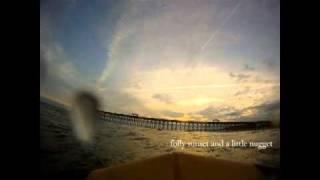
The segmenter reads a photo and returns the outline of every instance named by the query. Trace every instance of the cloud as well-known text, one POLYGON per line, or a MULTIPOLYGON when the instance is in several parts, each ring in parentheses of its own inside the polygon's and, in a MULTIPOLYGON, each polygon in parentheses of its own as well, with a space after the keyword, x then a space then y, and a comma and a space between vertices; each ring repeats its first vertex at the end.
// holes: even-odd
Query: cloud
MULTIPOLYGON (((238 108, 242 108, 251 105, 260 95, 255 97, 254 91, 263 87, 263 83, 248 82, 257 74, 268 75, 267 73, 254 71, 256 67, 260 70, 259 61, 251 62, 257 59, 252 53, 244 53, 255 45, 255 41, 245 46, 241 46, 246 39, 246 34, 238 33, 238 29, 229 29, 234 23, 227 23, 221 27, 224 21, 233 21, 248 4, 244 3, 240 6, 238 12, 228 20, 228 16, 239 2, 217 2, 205 1, 199 3, 193 0, 165 0, 163 1, 127 1, 123 7, 121 15, 117 20, 112 38, 108 40, 108 55, 105 62, 105 67, 98 79, 98 88, 112 87, 120 91, 126 90, 128 94, 139 99, 142 104, 154 109, 175 111, 188 113, 198 111, 214 103, 216 108, 224 103, 238 108), (238 96, 249 94, 255 98, 236 101, 238 96), (250 90, 244 86, 250 86, 250 90), (205 46, 205 51, 201 50, 205 46)), ((235 22, 235 27, 239 28, 235 22)))
POLYGON ((176 112, 167 110, 163 110, 165 111, 162 111, 162 114, 165 116, 173 118, 176 118, 184 116, 184 113, 176 112))
POLYGON ((251 76, 252 75, 244 74, 240 73, 238 74, 231 72, 229 74, 230 77, 236 79, 236 81, 244 82, 244 81, 248 80, 251 76))
POLYGON ((47 70, 48 70, 47 64, 44 59, 43 55, 44 54, 40 52, 40 85, 45 81, 47 77, 47 72, 48 74, 47 70))
POLYGON ((238 120, 252 121, 261 120, 280 120, 280 102, 281 101, 277 100, 276 101, 264 103, 255 106, 251 106, 243 109, 242 110, 233 112, 229 114, 226 115, 230 116, 234 116, 234 118, 238 118, 238 120))
POLYGON ((143 116, 152 116, 152 117, 156 116, 156 117, 160 115, 160 113, 159 112, 155 112, 148 108, 144 106, 144 104, 138 99, 132 95, 130 94, 117 89, 107 88, 102 90, 98 90, 97 93, 98 97, 101 99, 102 105, 102 109, 106 111, 108 111, 122 113, 126 114, 137 113, 143 116))
POLYGON ((222 107, 218 107, 210 106, 196 113, 201 115, 209 120, 216 119, 224 119, 226 118, 226 114, 228 114, 235 111, 236 110, 232 107, 226 106, 222 107))
POLYGON ((54 34, 51 27, 50 20, 43 16, 40 22, 40 78, 41 82, 40 87, 40 94, 53 98, 63 103, 70 104, 71 97, 74 91, 81 88, 90 86, 90 82, 73 64, 71 59, 60 44, 54 38, 54 34))
MULTIPOLYGON (((199 64, 213 64, 218 61, 222 63, 225 59, 221 57, 206 57, 207 53, 212 52, 212 50, 198 54, 204 44, 221 24, 228 15, 228 10, 232 10, 237 2, 230 4, 216 4, 216 2, 205 1, 201 3, 197 3, 193 0, 165 0, 163 1, 149 1, 145 2, 129 1, 125 7, 125 10, 118 22, 115 29, 115 33, 109 47, 105 68, 100 76, 99 81, 102 84, 114 76, 130 76, 130 72, 135 71, 142 71, 162 68, 165 67, 172 69, 183 66, 186 67, 193 67, 199 64), (217 6, 223 6, 223 10, 217 6), (189 15, 192 10, 192 16, 189 15)), ((221 30, 214 40, 222 44, 232 44, 239 41, 239 36, 235 37, 234 33, 221 30)))
POLYGON ((280 100, 275 100, 277 101, 265 103, 255 106, 249 107, 245 110, 252 110, 252 109, 257 111, 257 115, 261 117, 262 118, 268 118, 272 115, 278 115, 276 114, 280 113, 280 100))
POLYGON ((264 84, 273 83, 277 83, 275 81, 277 80, 266 79, 261 77, 257 75, 254 79, 254 82, 261 83, 266 83, 264 84))
MULTIPOLYGON (((273 69, 272 65, 262 65, 259 58, 262 51, 270 54, 270 48, 262 48, 264 42, 254 38, 267 33, 252 34, 249 29, 259 30, 259 25, 252 25, 244 23, 257 18, 263 20, 264 16, 258 16, 243 10, 248 6, 255 9, 258 4, 252 3, 235 6, 238 2, 234 1, 213 1, 207 0, 199 2, 194 0, 136 0, 99 3, 87 7, 95 13, 84 13, 82 17, 88 20, 94 19, 93 23, 75 23, 92 28, 96 31, 107 56, 104 62, 100 62, 95 65, 104 68, 94 82, 89 79, 87 75, 80 71, 76 66, 92 68, 93 62, 84 62, 71 56, 73 51, 82 51, 85 46, 75 45, 66 41, 74 42, 71 37, 59 42, 54 33, 65 35, 66 28, 51 27, 50 19, 53 25, 69 24, 76 14, 77 8, 86 7, 81 1, 75 6, 70 3, 66 6, 63 0, 56 2, 50 1, 53 5, 41 5, 40 40, 40 65, 41 93, 49 93, 54 96, 64 99, 74 91, 85 86, 93 86, 104 100, 105 110, 126 113, 132 113, 147 114, 151 116, 163 116, 164 114, 178 116, 177 112, 184 112, 186 116, 197 119, 204 117, 210 119, 214 117, 225 118, 232 118, 241 117, 246 114, 241 112, 241 108, 265 101, 276 89, 270 89, 270 84, 275 79, 268 68, 273 69), (261 80, 255 80, 256 75, 266 78, 261 80), (237 12, 232 9, 236 7, 240 8, 237 12), (75 50, 69 52, 64 47, 75 50), (240 19, 241 23, 233 23, 240 19), (244 13, 249 16, 239 16, 244 13), (96 5, 100 6, 95 12, 96 5), (249 33, 251 38, 246 37, 249 33), (94 21, 98 19, 102 21, 94 21), (254 71, 257 67, 258 71, 254 71)), ((277 61, 277 53, 271 57, 272 62, 277 61)), ((69 30, 80 29, 78 25, 69 30)), ((90 58, 90 53, 95 53, 90 51, 85 51, 90 58)), ((256 21, 263 25, 263 21, 256 21)))
POLYGON ((250 92, 250 87, 246 86, 244 89, 237 91, 234 95, 234 96, 238 96, 246 94, 250 92))
POLYGON ((270 73, 271 73, 276 76, 279 77, 280 71, 280 56, 277 52, 276 54, 272 54, 271 56, 267 58, 262 61, 262 68, 263 68, 270 73))
POLYGON ((215 118, 220 119, 223 121, 247 121, 268 120, 280 120, 280 101, 276 100, 272 102, 263 103, 258 105, 252 106, 247 107, 239 110, 231 107, 216 107, 210 106, 196 113, 197 114, 201 115, 208 120, 215 119, 215 118))
POLYGON ((204 121, 204 119, 202 115, 195 113, 189 113, 187 114, 188 120, 192 120, 195 121, 193 120, 200 121, 204 121))
POLYGON ((153 98, 165 103, 169 104, 173 103, 172 98, 167 94, 155 94, 152 96, 153 98))
POLYGON ((256 69, 248 64, 245 64, 244 66, 244 70, 247 71, 252 71, 256 69))

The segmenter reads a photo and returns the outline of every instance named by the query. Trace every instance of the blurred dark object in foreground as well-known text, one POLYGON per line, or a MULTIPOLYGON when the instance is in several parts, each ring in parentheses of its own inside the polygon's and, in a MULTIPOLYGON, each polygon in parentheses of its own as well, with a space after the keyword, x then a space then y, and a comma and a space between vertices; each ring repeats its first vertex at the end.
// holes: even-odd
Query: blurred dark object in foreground
POLYGON ((52 105, 53 103, 49 103, 42 100, 40 103, 40 179, 59 179, 80 180, 85 178, 91 170, 98 168, 103 166, 97 158, 93 156, 91 150, 82 146, 80 142, 73 135, 70 121, 68 118, 68 111, 64 108, 57 105, 52 105))

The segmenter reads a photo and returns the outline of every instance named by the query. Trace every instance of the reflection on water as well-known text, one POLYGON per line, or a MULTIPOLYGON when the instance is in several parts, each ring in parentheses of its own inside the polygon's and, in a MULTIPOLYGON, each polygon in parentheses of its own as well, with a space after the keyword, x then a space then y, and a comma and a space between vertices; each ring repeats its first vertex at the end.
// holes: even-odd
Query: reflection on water
POLYGON ((192 153, 201 155, 221 158, 242 161, 262 164, 266 164, 270 166, 278 166, 279 162, 279 129, 273 129, 254 131, 222 132, 190 132, 178 131, 160 130, 138 127, 132 127, 103 121, 99 121, 99 131, 96 144, 97 146, 96 152, 97 156, 104 160, 108 166, 110 160, 116 164, 132 160, 136 160, 154 156, 169 152, 178 151, 192 153), (188 147, 184 148, 171 146, 171 139, 180 140, 187 142, 216 142, 237 140, 238 141, 243 140, 249 142, 268 142, 272 141, 272 148, 268 148, 264 150, 259 150, 256 148, 249 148, 213 147, 188 147))
POLYGON ((40 116, 41 120, 40 125, 41 142, 40 146, 41 154, 40 160, 42 173, 48 178, 50 177, 54 179, 62 177, 67 177, 80 179, 85 177, 90 170, 97 168, 111 166, 175 151, 180 151, 207 156, 253 163, 257 163, 272 166, 279 166, 279 155, 280 145, 279 141, 280 133, 279 129, 273 129, 253 131, 221 132, 192 132, 159 130, 140 127, 135 127, 98 120, 95 141, 94 145, 89 147, 85 146, 78 142, 71 131, 71 127, 68 112, 61 108, 56 107, 44 102, 40 102, 40 116), (263 150, 259 150, 256 148, 236 148, 218 147, 196 148, 175 148, 170 146, 172 139, 187 141, 209 142, 222 140, 227 141, 235 140, 254 141, 272 141, 274 147, 263 150))

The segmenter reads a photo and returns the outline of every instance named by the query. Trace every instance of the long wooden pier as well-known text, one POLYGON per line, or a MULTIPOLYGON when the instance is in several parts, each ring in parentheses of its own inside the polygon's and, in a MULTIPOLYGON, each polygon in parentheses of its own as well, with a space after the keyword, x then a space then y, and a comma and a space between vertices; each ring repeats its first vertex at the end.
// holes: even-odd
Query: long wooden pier
POLYGON ((237 122, 214 122, 192 121, 183 121, 166 119, 145 117, 132 115, 121 114, 109 112, 99 111, 100 117, 101 119, 106 121, 111 122, 133 126, 151 128, 162 130, 172 130, 195 131, 224 131, 247 130, 252 130, 266 128, 271 128, 271 121, 237 122))

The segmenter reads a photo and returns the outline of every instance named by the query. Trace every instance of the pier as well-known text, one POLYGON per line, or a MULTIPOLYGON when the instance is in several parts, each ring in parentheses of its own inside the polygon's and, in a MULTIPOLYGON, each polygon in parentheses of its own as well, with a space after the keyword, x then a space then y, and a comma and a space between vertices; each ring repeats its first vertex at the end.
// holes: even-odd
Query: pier
POLYGON ((257 121, 243 122, 239 121, 229 122, 231 121, 225 122, 215 122, 193 121, 185 121, 175 120, 156 118, 144 117, 135 115, 131 115, 116 113, 109 112, 99 111, 100 117, 102 120, 110 122, 132 126, 150 128, 161 130, 170 130, 193 131, 225 131, 248 130, 253 130, 266 128, 270 128, 272 124, 270 121, 257 121))

